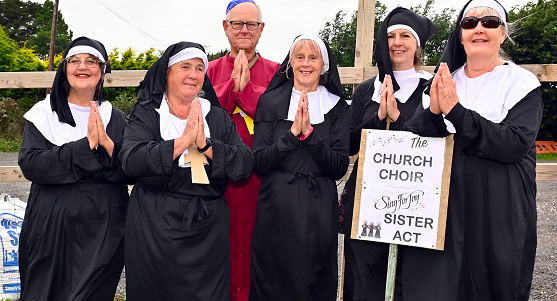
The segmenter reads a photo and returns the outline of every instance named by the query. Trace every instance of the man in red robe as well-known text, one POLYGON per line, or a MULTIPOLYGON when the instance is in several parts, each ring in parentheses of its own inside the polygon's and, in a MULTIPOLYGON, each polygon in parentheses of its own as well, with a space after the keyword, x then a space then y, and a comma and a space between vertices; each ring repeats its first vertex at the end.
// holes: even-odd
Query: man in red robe
MULTIPOLYGON (((230 51, 225 57, 209 62, 208 75, 214 87, 222 107, 226 109, 237 126, 237 130, 246 145, 252 148, 253 121, 255 114, 258 100, 281 64, 265 59, 255 51, 257 44, 265 25, 262 21, 260 9, 252 0, 234 0, 229 3, 227 10, 227 18, 223 22, 223 27, 230 44, 230 51)), ((255 221, 256 209, 260 180, 253 172, 251 177, 245 181, 229 183, 225 195, 230 211, 231 230, 230 235, 231 265, 231 289, 233 301, 248 301, 250 282, 250 262, 252 233, 255 221)))

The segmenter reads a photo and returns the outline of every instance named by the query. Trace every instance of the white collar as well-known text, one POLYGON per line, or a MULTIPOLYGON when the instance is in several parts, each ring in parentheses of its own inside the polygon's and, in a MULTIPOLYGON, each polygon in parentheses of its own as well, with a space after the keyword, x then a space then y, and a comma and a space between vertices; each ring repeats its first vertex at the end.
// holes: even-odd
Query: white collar
MULTIPOLYGON (((393 71, 394 76, 399 86, 399 90, 395 92, 395 98, 401 103, 406 103, 410 97, 418 87, 420 79, 424 79, 428 80, 434 76, 429 73, 421 70, 416 72, 415 67, 407 70, 401 71, 393 71)), ((379 75, 377 75, 374 82, 374 92, 372 98, 373 101, 380 103, 380 96, 381 88, 383 84, 379 79, 379 75)))
MULTIPOLYGON (((180 119, 170 113, 170 108, 166 100, 166 95, 163 95, 160 107, 154 110, 160 115, 160 132, 162 139, 166 141, 175 139, 182 136, 187 124, 188 119, 184 120, 180 119)), ((209 100, 199 97, 202 111, 204 118, 204 132, 206 137, 210 139, 210 132, 206 117, 211 109, 211 104, 209 100)), ((184 157, 188 152, 187 148, 180 156, 178 165, 183 168, 187 167, 191 167, 191 163, 184 163, 185 159, 184 157)))
MULTIPOLYGON (((45 99, 35 104, 29 111, 25 113, 23 117, 34 125, 49 142, 55 145, 60 146, 69 142, 74 142, 85 137, 87 133, 88 116, 90 111, 90 107, 81 107, 68 102, 70 109, 74 120, 77 126, 73 127, 66 123, 60 122, 57 113, 52 110, 50 103, 50 93, 45 99)), ((112 105, 107 101, 102 101, 98 108, 106 132, 107 125, 110 121, 112 112, 112 105)))
MULTIPOLYGON (((459 102, 466 108, 474 111, 483 117, 495 123, 500 123, 505 119, 509 111, 529 93, 540 85, 539 81, 533 73, 509 61, 504 61, 508 64, 496 66, 494 70, 479 77, 471 79, 465 75, 464 70, 465 65, 458 69, 453 73, 453 77, 457 82, 457 94, 459 98, 459 102)), ((448 131, 456 134, 456 130, 451 122, 445 119, 448 131)), ((430 102, 430 98, 424 98, 423 104, 424 108, 429 107, 430 102)))
MULTIPOLYGON (((310 123, 314 125, 322 123, 324 120, 324 115, 328 113, 337 103, 339 101, 340 97, 336 95, 329 92, 324 86, 320 85, 317 90, 318 91, 307 93, 308 99, 308 109, 310 117, 310 123)), ((293 88, 292 90, 287 120, 294 122, 299 102, 301 96, 301 92, 296 90, 293 88)))

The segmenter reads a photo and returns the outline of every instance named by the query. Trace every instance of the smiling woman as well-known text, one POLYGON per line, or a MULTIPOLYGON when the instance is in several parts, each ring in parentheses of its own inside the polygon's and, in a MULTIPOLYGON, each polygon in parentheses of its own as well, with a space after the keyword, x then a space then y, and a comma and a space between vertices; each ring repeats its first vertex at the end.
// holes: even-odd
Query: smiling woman
POLYGON ((255 117, 255 132, 253 145, 255 160, 255 170, 262 178, 257 207, 257 212, 252 245, 252 277, 250 293, 250 300, 314 300, 331 301, 336 300, 337 277, 337 248, 338 206, 336 185, 335 181, 343 176, 348 168, 349 122, 348 106, 342 95, 340 81, 336 61, 328 45, 318 38, 310 35, 303 35, 296 38, 287 57, 259 100, 255 117))
POLYGON ((230 300, 230 258, 229 243, 230 213, 223 194, 229 180, 243 180, 251 175, 253 164, 252 152, 243 143, 227 112, 221 107, 213 87, 206 74, 208 63, 204 48, 197 43, 180 42, 170 46, 148 71, 138 90, 138 101, 130 115, 124 133, 121 157, 125 172, 137 178, 138 182, 132 190, 126 226, 126 244, 141 248, 126 248, 127 300, 170 300, 206 300, 223 301, 230 300), (208 182, 200 183, 195 180, 198 173, 204 173, 208 182))
POLYGON ((116 288, 124 263, 124 226, 128 199, 127 184, 132 181, 124 174, 118 157, 121 147, 120 142, 126 118, 125 114, 103 99, 102 91, 104 74, 110 72, 110 65, 105 48, 100 42, 81 36, 69 44, 56 73, 51 95, 35 105, 24 116, 27 121, 18 162, 25 177, 32 181, 32 185, 20 239, 21 299, 104 301, 113 300, 116 288))
POLYGON ((402 295, 411 295, 416 300, 502 300, 525 301, 529 299, 536 249, 536 155, 535 142, 543 112, 540 84, 532 73, 500 57, 499 50, 507 38, 508 16, 503 6, 496 0, 471 0, 463 8, 445 49, 430 88, 430 98, 424 98, 421 108, 406 125, 406 129, 423 136, 444 136, 453 133, 455 142, 452 163, 445 251, 441 253, 427 250, 408 250, 404 255, 402 272, 408 283, 402 286, 402 295))

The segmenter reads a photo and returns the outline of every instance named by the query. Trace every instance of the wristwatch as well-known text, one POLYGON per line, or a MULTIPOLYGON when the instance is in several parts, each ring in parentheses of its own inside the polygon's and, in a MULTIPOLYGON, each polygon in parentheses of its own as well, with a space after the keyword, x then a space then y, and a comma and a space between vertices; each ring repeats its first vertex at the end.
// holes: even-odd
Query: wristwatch
POLYGON ((212 146, 212 142, 211 142, 210 138, 206 138, 206 143, 205 147, 201 148, 197 148, 200 153, 204 153, 205 152, 212 146))

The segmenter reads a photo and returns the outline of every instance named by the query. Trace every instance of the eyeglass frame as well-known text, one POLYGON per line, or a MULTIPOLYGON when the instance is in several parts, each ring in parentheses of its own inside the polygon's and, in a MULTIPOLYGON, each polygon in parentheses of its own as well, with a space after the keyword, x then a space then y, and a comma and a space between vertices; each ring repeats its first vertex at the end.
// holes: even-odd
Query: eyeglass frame
POLYGON ((250 31, 254 31, 258 29, 262 23, 263 22, 258 22, 252 21, 246 22, 230 20, 226 20, 233 29, 237 30, 241 30, 244 26, 245 25, 249 32, 250 31), (239 28, 234 28, 234 22, 242 23, 241 27, 239 28), (249 26, 250 22, 252 24, 257 24, 257 27, 253 28, 255 29, 250 29, 249 26))
POLYGON ((95 57, 89 57, 84 60, 81 59, 81 58, 73 56, 63 59, 66 61, 67 65, 71 65, 77 67, 79 67, 81 64, 83 62, 87 68, 93 67, 93 66, 97 65, 100 67, 107 65, 107 63, 103 63, 102 61, 95 57), (71 63, 70 62, 71 59, 75 59, 79 60, 79 63, 75 65, 71 63), (88 65, 86 61, 87 59, 91 59, 91 60, 95 61, 95 63, 90 65, 88 65))
POLYGON ((485 16, 481 18, 480 18, 473 16, 464 17, 460 22, 460 24, 461 28, 467 30, 476 28, 479 22, 480 23, 481 21, 483 28, 493 29, 497 28, 503 24, 504 24, 502 20, 498 16, 494 16, 493 15, 489 16, 485 16), (489 27, 485 26, 484 22, 488 22, 490 20, 483 20, 487 18, 492 19, 496 19, 498 23, 496 27, 489 27), (473 27, 467 28, 463 26, 463 23, 469 20, 474 20, 475 24, 473 27))

